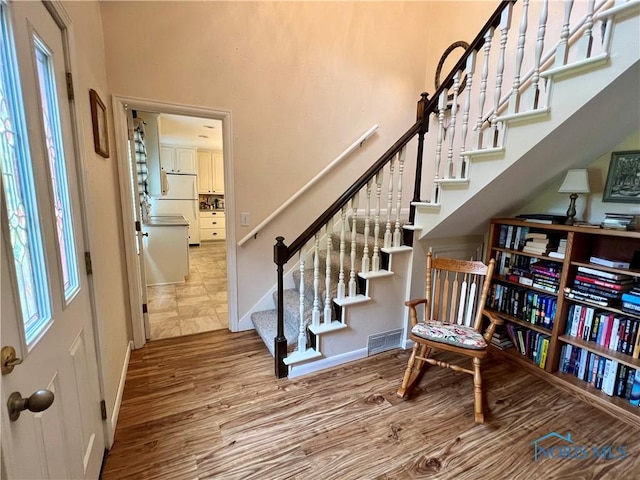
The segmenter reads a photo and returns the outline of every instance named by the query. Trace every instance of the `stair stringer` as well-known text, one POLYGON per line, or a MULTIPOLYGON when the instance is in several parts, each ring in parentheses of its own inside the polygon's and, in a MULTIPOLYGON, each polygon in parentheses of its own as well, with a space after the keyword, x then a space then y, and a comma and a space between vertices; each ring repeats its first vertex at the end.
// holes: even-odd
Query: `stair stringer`
MULTIPOLYGON (((370 300, 366 302, 344 306, 342 310, 343 320, 347 328, 322 333, 317 336, 318 350, 322 354, 322 358, 289 365, 289 378, 316 372, 368 356, 367 344, 369 336, 397 329, 406 329, 408 322, 408 309, 404 305, 410 293, 413 272, 411 267, 413 263, 414 249, 405 247, 402 251, 391 253, 390 264, 394 274, 380 277, 374 277, 367 279, 366 291, 370 300)), ((406 338, 406 330, 402 337, 406 338)), ((423 270, 419 275, 425 275, 423 270)))
POLYGON ((549 113, 530 117, 505 120, 506 130, 501 147, 488 155, 484 153, 470 156, 469 183, 450 189, 443 182, 438 208, 418 205, 416 209, 416 225, 422 228, 419 239, 438 229, 437 236, 477 231, 485 225, 488 218, 510 210, 549 180, 570 168, 589 165, 597 156, 583 152, 598 152, 604 154, 638 128, 637 111, 628 106, 640 104, 640 96, 637 82, 640 77, 640 18, 636 15, 617 19, 612 39, 611 52, 607 62, 594 62, 588 69, 583 62, 578 62, 573 71, 569 65, 549 78, 549 113), (474 207, 474 199, 484 207, 480 215, 474 207), (518 177, 525 181, 513 181, 518 177))

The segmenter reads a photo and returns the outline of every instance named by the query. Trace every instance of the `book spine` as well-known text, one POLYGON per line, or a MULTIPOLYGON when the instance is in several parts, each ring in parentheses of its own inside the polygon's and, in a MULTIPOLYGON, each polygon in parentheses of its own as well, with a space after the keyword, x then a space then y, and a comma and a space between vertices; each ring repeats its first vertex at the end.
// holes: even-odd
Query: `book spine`
POLYGON ((615 290, 623 290, 624 286, 623 285, 598 279, 581 275, 576 275, 575 279, 581 282, 600 286, 615 290))

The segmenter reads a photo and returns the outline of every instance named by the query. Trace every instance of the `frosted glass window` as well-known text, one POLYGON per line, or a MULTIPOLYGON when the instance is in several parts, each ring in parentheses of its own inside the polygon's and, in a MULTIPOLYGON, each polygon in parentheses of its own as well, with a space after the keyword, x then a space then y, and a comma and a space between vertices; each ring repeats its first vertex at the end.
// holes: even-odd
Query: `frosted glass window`
POLYGON ((78 290, 79 284, 77 257, 75 253, 75 243, 64 153, 62 138, 58 100, 51 56, 50 52, 38 38, 34 36, 34 44, 39 86, 47 153, 49 162, 50 170, 58 248, 65 296, 67 300, 78 290))
POLYGON ((0 154, 2 165, 2 183, 10 241, 25 337, 27 346, 32 346, 51 321, 51 303, 47 283, 47 273, 45 264, 43 239, 39 224, 34 179, 24 118, 24 109, 15 59, 12 38, 10 34, 6 6, 0 4, 0 154))

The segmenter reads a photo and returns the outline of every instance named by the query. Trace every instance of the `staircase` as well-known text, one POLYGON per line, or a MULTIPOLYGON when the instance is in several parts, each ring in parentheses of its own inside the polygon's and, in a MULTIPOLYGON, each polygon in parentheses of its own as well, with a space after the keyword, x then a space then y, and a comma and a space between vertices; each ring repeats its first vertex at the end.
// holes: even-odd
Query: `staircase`
POLYGON ((251 314, 255 328, 275 358, 276 376, 295 376, 366 356, 380 348, 405 347, 407 323, 403 303, 422 282, 422 258, 431 238, 484 232, 488 219, 516 205, 546 182, 567 169, 586 165, 640 128, 637 109, 640 104, 640 0, 622 0, 575 2, 571 0, 531 2, 502 1, 433 97, 421 95, 416 123, 288 247, 280 236, 273 250, 279 278, 273 309, 251 314), (285 274, 284 267, 295 255, 298 263, 285 274), (584 118, 593 118, 592 131, 585 131, 584 118), (415 152, 415 160, 407 157, 407 152, 415 152), (405 172, 414 172, 413 183, 405 172), (413 189, 412 199, 403 192, 413 189))

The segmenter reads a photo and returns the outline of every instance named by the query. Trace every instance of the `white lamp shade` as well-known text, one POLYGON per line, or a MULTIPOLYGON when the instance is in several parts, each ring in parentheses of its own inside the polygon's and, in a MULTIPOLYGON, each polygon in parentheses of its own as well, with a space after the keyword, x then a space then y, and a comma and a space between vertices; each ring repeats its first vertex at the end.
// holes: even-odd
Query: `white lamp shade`
POLYGON ((564 180, 558 191, 560 193, 590 193, 588 171, 585 169, 572 169, 567 172, 564 180))

